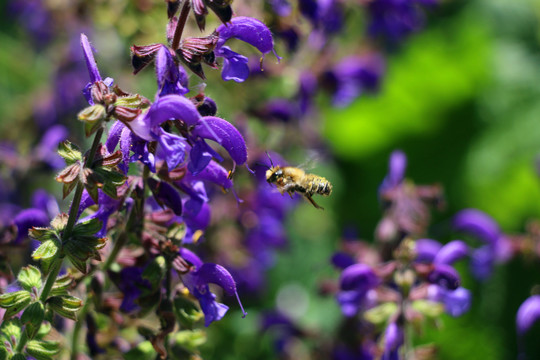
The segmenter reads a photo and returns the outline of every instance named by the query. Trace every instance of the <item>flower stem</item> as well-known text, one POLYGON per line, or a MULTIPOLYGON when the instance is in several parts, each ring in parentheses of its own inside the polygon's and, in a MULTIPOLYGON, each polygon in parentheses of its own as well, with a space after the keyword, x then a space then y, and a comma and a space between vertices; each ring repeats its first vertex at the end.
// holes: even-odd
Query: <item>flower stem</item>
POLYGON ((71 354, 70 359, 72 360, 76 360, 78 356, 79 334, 85 317, 88 311, 89 305, 91 301, 91 296, 88 296, 83 306, 80 310, 78 314, 78 321, 76 321, 73 329, 72 338, 71 354))
MULTIPOLYGON (((84 185, 79 182, 77 186, 76 190, 70 209, 68 221, 63 233, 62 240, 64 241, 69 238, 69 237, 77 219, 80 203, 82 195, 84 189, 84 185)), ((85 161, 84 168, 88 167, 93 161, 95 156, 96 151, 100 142, 104 129, 102 126, 96 133, 92 146, 85 161)))
POLYGON ((171 46, 174 51, 178 49, 182 35, 187 19, 191 6, 191 0, 184 0, 184 4, 183 4, 179 18, 177 24, 171 46))

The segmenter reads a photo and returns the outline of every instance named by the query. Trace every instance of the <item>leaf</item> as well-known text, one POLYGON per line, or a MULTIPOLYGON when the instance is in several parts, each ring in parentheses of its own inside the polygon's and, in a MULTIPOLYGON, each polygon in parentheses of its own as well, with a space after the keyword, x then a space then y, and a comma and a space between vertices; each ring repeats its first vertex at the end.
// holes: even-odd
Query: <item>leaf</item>
POLYGON ((50 296, 67 295, 67 289, 71 286, 73 279, 68 273, 57 278, 51 290, 50 295, 50 296))
POLYGON ((60 351, 60 347, 58 342, 48 341, 44 341, 32 340, 27 343, 26 350, 28 355, 32 356, 38 360, 49 360, 60 351))
POLYGON ((364 314, 364 318, 368 321, 376 325, 381 325, 387 322, 387 320, 398 310, 397 305, 393 302, 386 302, 368 310, 364 314))
POLYGON ((174 337, 174 342, 178 345, 183 347, 191 351, 196 351, 198 347, 199 347, 205 343, 207 339, 205 331, 198 329, 194 330, 185 330, 177 332, 174 337))
POLYGON ((16 314, 26 308, 31 301, 31 293, 25 290, 21 290, 16 292, 0 295, 0 307, 6 308, 6 311, 4 315, 4 320, 8 319, 12 316, 16 314))
POLYGON ((25 325, 25 330, 27 335, 30 339, 34 337, 40 327, 42 322, 43 322, 45 313, 43 304, 40 302, 35 302, 26 308, 21 317, 21 322, 25 325))
POLYGON ((182 326, 189 329, 192 329, 194 324, 200 320, 204 317, 204 315, 195 304, 195 303, 181 296, 174 298, 174 313, 177 319, 182 326))
POLYGON ((82 161, 82 154, 78 147, 70 142, 66 140, 59 144, 58 151, 57 151, 59 155, 65 159, 67 164, 70 165, 78 161, 82 161))
POLYGON ((31 265, 28 266, 21 269, 18 275, 18 281, 22 286, 26 290, 31 292, 32 288, 40 289, 42 285, 41 277, 41 271, 37 268, 31 265))
POLYGON ((51 239, 44 242, 33 252, 32 257, 35 260, 46 259, 50 259, 54 257, 58 252, 59 248, 57 242, 51 239))
POLYGON ((62 296, 56 296, 52 297, 47 300, 47 305, 55 312, 61 316, 74 320, 77 320, 77 314, 83 304, 82 300, 76 297, 68 295, 62 296))
POLYGON ((73 236, 75 237, 87 235, 93 235, 97 233, 97 232, 101 230, 103 224, 101 220, 95 218, 76 224, 73 230, 73 236))

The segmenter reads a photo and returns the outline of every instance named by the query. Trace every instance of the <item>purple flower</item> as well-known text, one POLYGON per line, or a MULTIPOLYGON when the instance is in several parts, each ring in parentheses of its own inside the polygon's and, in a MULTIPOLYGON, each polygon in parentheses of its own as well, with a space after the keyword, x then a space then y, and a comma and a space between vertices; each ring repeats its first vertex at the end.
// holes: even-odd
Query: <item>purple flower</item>
POLYGON ((359 310, 369 304, 368 292, 376 287, 380 284, 380 280, 370 267, 364 264, 355 264, 346 268, 342 273, 340 279, 340 287, 341 291, 337 294, 337 299, 340 304, 343 314, 348 317, 354 316, 359 310))
POLYGON ((49 128, 42 137, 40 143, 36 147, 34 151, 37 159, 47 164, 54 169, 60 169, 65 166, 65 161, 59 156, 57 152, 58 144, 67 138, 68 134, 68 131, 65 126, 61 125, 56 125, 49 128))
POLYGON ((516 324, 517 330, 520 335, 524 335, 540 317, 540 295, 533 295, 523 302, 519 308, 516 317, 516 324))
POLYGON ((488 215, 476 209, 466 209, 459 212, 453 219, 453 226, 455 230, 468 234, 484 242, 485 245, 471 251, 471 270, 474 276, 480 280, 485 280, 492 274, 494 263, 508 260, 509 253, 507 247, 507 240, 503 235, 497 223, 488 215))
MULTIPOLYGON (((94 50, 85 34, 81 34, 80 39, 84 57, 86 62, 90 78, 90 82, 87 84, 83 90, 84 95, 90 105, 95 105, 91 95, 91 89, 93 85, 97 82, 102 80, 101 76, 98 69, 97 64, 94 58, 93 53, 94 50)), ((113 82, 113 78, 106 78, 104 81, 105 85, 111 86, 113 82)))
MULTIPOLYGON (((95 235, 99 237, 106 237, 108 220, 110 216, 120 209, 123 203, 122 199, 114 199, 105 194, 102 190, 98 190, 98 209, 93 213, 89 215, 82 219, 79 219, 79 222, 82 222, 97 218, 102 222, 102 228, 95 235)), ((81 200, 79 211, 79 215, 87 208, 95 204, 94 202, 86 190, 84 190, 81 200)))
POLYGON ((158 85, 158 95, 159 97, 172 94, 184 95, 189 92, 188 85, 188 77, 183 67, 176 64, 174 59, 168 47, 162 45, 157 52, 155 60, 156 74, 158 85))
POLYGON ((382 356, 381 360, 399 360, 399 352, 398 354, 399 347, 403 344, 404 340, 404 335, 403 331, 395 322, 391 322, 387 327, 385 331, 385 339, 384 352, 382 356))
POLYGON ((299 9, 304 16, 308 18, 314 28, 325 35, 330 35, 338 32, 342 29, 344 21, 343 16, 343 11, 338 1, 334 0, 299 0, 299 9))
POLYGON ((150 282, 142 277, 143 272, 143 268, 134 266, 123 268, 120 272, 117 284, 118 288, 124 295, 120 308, 121 311, 128 313, 138 310, 139 308, 136 302, 145 289, 150 289, 151 285, 150 282))
POLYGON ((436 0, 374 0, 367 3, 368 11, 371 18, 368 27, 369 34, 373 37, 381 37, 391 43, 399 43, 410 34, 420 29, 423 25, 423 16, 419 4, 426 5, 436 4, 436 0))
POLYGON ((182 248, 180 251, 180 256, 192 264, 194 268, 188 273, 182 276, 184 283, 192 295, 197 298, 205 317, 205 326, 209 326, 214 321, 218 321, 224 316, 228 309, 226 305, 219 303, 215 300, 216 296, 210 292, 208 284, 213 283, 223 288, 228 295, 236 295, 237 300, 244 315, 247 315, 243 308, 238 295, 235 282, 230 273, 223 267, 219 265, 210 263, 203 263, 200 258, 188 249, 182 248))
POLYGON ((264 55, 274 50, 274 45, 272 35, 269 29, 260 21, 256 19, 247 17, 234 17, 229 24, 219 26, 216 30, 219 36, 214 52, 215 56, 224 58, 222 73, 222 77, 224 81, 233 80, 236 82, 242 82, 246 80, 249 74, 248 58, 233 51, 225 44, 229 39, 234 38, 241 40, 255 47, 264 55))
POLYGON ((407 158, 404 152, 400 150, 396 150, 390 155, 389 166, 388 172, 381 185, 379 188, 379 194, 395 187, 401 184, 405 177, 405 173, 407 165, 407 158))
POLYGON ((428 299, 432 301, 440 302, 444 304, 446 312, 452 317, 456 317, 460 316, 466 312, 470 309, 471 301, 471 292, 463 287, 459 287, 454 290, 448 290, 440 286, 436 285, 430 285, 428 289, 428 299))
POLYGON ((29 229, 33 227, 44 227, 48 226, 50 220, 47 213, 40 209, 31 208, 20 211, 14 218, 13 223, 17 229, 17 236, 14 241, 15 244, 18 244, 23 238, 27 237, 29 229))

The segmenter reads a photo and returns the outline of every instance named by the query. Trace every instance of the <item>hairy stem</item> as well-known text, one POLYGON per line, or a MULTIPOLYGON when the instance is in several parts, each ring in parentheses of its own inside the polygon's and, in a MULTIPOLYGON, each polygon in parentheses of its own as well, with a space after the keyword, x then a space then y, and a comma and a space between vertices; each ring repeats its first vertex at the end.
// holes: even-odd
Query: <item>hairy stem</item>
POLYGON ((191 6, 191 0, 184 0, 184 1, 179 18, 177 24, 171 46, 174 51, 178 49, 182 35, 187 19, 191 6))

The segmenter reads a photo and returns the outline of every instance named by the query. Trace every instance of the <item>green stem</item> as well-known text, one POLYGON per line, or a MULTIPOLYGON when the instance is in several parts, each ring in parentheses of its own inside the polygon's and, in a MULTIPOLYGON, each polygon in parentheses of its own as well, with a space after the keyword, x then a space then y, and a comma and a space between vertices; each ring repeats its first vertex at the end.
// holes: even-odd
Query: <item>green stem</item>
POLYGON ((90 304, 91 300, 91 296, 88 296, 83 306, 80 310, 78 314, 78 321, 76 321, 74 327, 72 337, 71 355, 70 360, 76 360, 78 356, 79 335, 82 325, 90 304))
MULTIPOLYGON (((79 182, 77 186, 76 190, 70 209, 68 221, 63 233, 62 240, 64 241, 69 238, 69 237, 77 219, 77 217, 84 188, 83 184, 79 182)), ((102 126, 96 133, 92 146, 85 161, 84 168, 88 167, 93 162, 95 155, 97 149, 104 131, 102 126)))
MULTIPOLYGON (((77 186, 71 205, 66 226, 62 234, 62 243, 64 243, 70 236, 77 219, 84 186, 81 182, 77 186)), ((39 300, 44 304, 45 304, 61 269, 63 260, 63 256, 59 256, 53 260, 45 284, 41 292, 39 300)), ((95 155, 105 128, 101 127, 96 133, 93 142, 92 146, 85 161, 84 167, 86 167, 93 162, 95 155)), ((23 331, 16 350, 18 352, 22 352, 28 340, 29 340, 26 334, 26 331, 23 331)))

